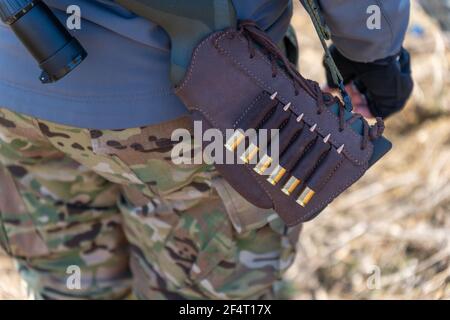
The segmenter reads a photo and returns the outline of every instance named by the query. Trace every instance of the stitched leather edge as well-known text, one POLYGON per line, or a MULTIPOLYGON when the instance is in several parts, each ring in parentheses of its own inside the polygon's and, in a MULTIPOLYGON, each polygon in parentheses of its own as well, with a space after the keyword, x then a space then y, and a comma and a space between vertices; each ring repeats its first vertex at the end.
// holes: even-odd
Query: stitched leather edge
MULTIPOLYGON (((274 88, 261 79, 240 62, 236 60, 232 54, 226 49, 220 45, 221 40, 226 36, 233 32, 233 30, 222 31, 223 34, 217 36, 215 40, 216 45, 215 46, 223 55, 228 57, 232 62, 244 72, 250 79, 259 83, 263 90, 267 90, 274 91, 274 88)), ((344 149, 343 153, 354 163, 360 165, 364 165, 368 162, 370 157, 373 152, 373 145, 369 142, 369 150, 367 155, 364 155, 365 160, 361 161, 356 158, 346 150, 344 149)), ((345 123, 345 129, 357 138, 360 139, 359 135, 351 129, 349 125, 345 123)), ((264 56, 257 50, 256 54, 267 64, 270 66, 271 65, 265 56, 264 56)), ((328 109, 324 109, 327 113, 333 117, 338 121, 337 116, 328 109)), ((277 98, 281 101, 280 98, 283 98, 285 104, 289 100, 280 93, 277 98)), ((335 147, 339 147, 335 139, 332 136, 329 141, 332 142, 335 147)), ((314 122, 309 118, 305 115, 304 120, 310 124, 314 122)), ((316 129, 324 135, 326 132, 319 127, 316 129)), ((282 71, 281 75, 285 80, 290 81, 282 71)), ((293 104, 292 107, 294 110, 299 108, 293 104)), ((239 40, 244 43, 244 40, 239 36, 239 40)), ((300 112, 296 110, 298 114, 300 112)))

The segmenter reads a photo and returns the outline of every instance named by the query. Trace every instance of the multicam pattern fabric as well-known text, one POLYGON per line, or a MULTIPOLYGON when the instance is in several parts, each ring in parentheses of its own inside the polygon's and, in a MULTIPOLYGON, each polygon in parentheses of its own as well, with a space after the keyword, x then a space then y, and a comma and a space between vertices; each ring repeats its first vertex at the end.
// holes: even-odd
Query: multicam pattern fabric
POLYGON ((3 248, 16 259, 21 273, 36 298, 51 299, 120 299, 132 296, 141 299, 255 299, 276 297, 283 274, 293 261, 300 228, 287 228, 273 212, 261 210, 249 204, 226 183, 210 165, 174 165, 171 160, 171 151, 174 145, 170 138, 174 128, 190 128, 190 120, 183 118, 153 126, 120 130, 86 130, 60 125, 33 118, 0 108, 0 242, 3 248), (66 285, 69 265, 81 268, 81 289, 71 289, 66 285))

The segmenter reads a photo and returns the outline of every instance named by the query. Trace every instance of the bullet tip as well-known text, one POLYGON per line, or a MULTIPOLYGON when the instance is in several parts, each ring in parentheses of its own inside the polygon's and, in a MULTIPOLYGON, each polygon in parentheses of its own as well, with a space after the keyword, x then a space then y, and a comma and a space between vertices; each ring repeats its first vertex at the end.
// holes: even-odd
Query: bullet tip
POLYGON ((278 92, 276 92, 272 94, 270 98, 271 100, 275 100, 276 96, 277 98, 278 92))

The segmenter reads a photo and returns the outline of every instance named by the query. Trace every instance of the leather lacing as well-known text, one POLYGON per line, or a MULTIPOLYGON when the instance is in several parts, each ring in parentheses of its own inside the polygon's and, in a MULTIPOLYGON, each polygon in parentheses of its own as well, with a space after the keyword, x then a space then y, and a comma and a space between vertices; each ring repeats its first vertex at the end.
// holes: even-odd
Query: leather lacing
MULTIPOLYGON (((256 56, 256 51, 255 42, 268 54, 272 69, 272 77, 276 78, 281 66, 292 82, 295 96, 300 95, 299 87, 304 90, 317 101, 317 113, 321 114, 327 106, 323 97, 331 98, 329 94, 323 92, 317 82, 306 79, 298 72, 296 68, 273 42, 267 34, 259 28, 254 21, 246 20, 240 22, 239 27, 238 34, 242 36, 247 40, 251 60, 256 56)), ((363 136, 361 146, 362 151, 367 147, 368 142, 377 139, 383 134, 384 128, 384 123, 382 119, 377 117, 374 125, 370 126, 363 116, 354 112, 351 118, 345 121, 345 107, 338 98, 332 97, 333 101, 337 103, 339 107, 338 115, 339 121, 339 130, 343 131, 346 122, 349 126, 356 121, 361 119, 363 126, 363 136)))

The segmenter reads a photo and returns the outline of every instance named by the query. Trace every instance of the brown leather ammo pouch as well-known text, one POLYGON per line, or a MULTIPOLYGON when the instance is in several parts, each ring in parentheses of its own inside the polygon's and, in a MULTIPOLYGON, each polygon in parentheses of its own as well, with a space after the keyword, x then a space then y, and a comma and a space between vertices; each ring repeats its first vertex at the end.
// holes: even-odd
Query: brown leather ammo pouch
POLYGON ((238 29, 231 29, 215 33, 200 43, 193 54, 191 65, 182 83, 177 87, 176 92, 188 108, 194 119, 202 121, 202 129, 216 128, 225 136, 223 149, 226 159, 240 159, 241 163, 215 165, 220 173, 240 194, 257 207, 274 209, 289 227, 314 217, 334 199, 362 176, 369 167, 390 149, 390 143, 381 136, 384 126, 379 118, 374 126, 370 126, 360 115, 353 114, 336 98, 322 92, 316 83, 301 76, 283 55, 269 37, 252 22, 245 21, 240 24, 238 29), (278 129, 277 134, 269 137, 264 145, 258 134, 259 129, 278 129), (257 137, 250 138, 244 134, 250 128, 256 129, 257 137))

